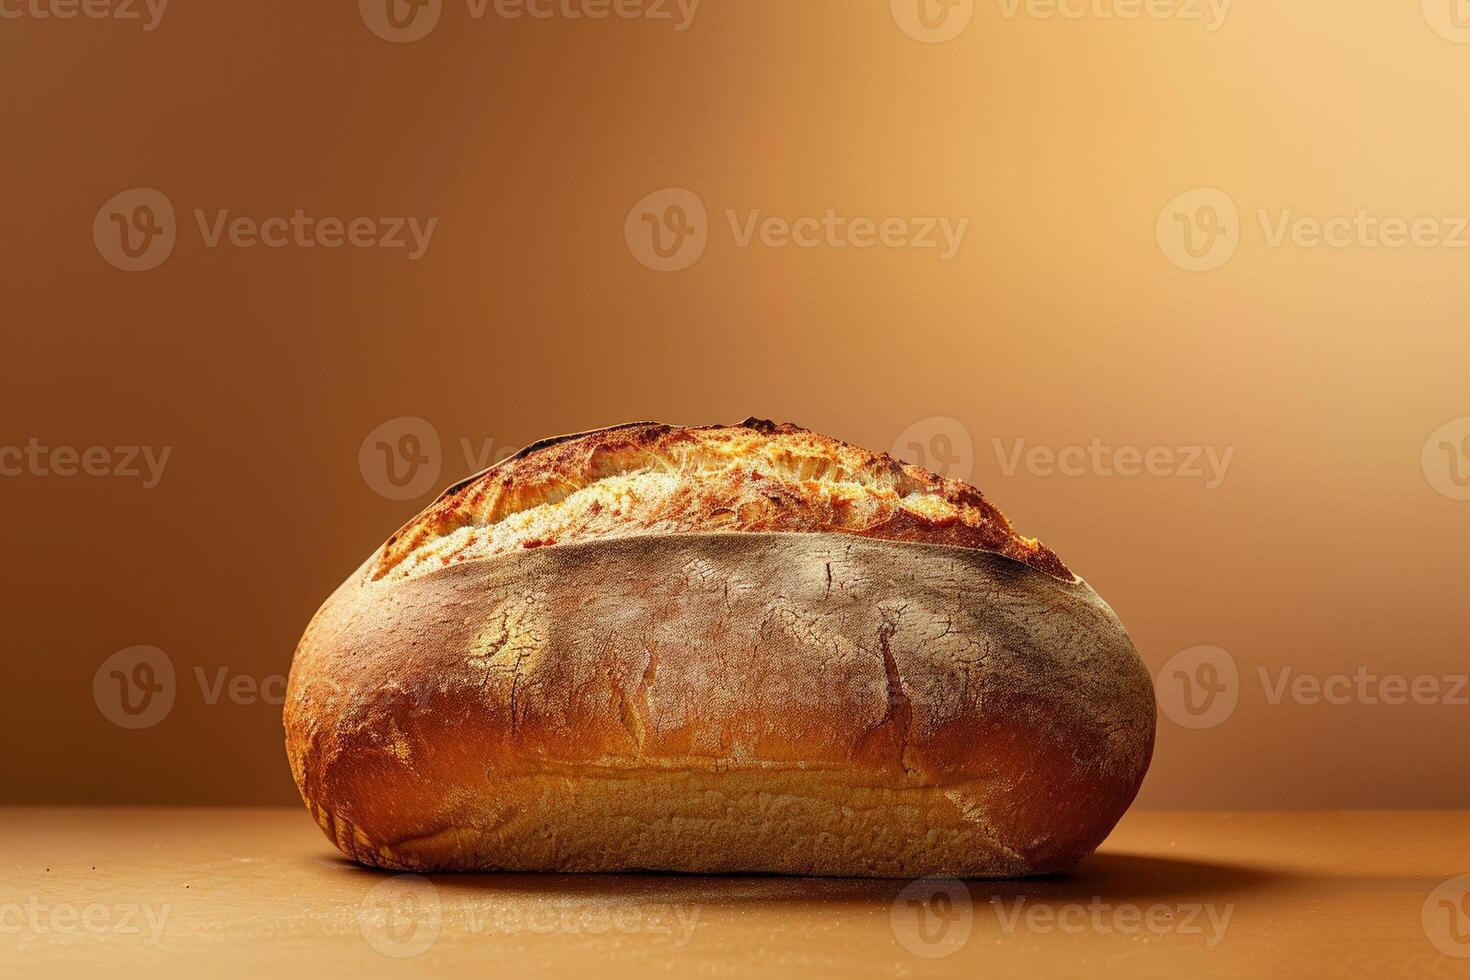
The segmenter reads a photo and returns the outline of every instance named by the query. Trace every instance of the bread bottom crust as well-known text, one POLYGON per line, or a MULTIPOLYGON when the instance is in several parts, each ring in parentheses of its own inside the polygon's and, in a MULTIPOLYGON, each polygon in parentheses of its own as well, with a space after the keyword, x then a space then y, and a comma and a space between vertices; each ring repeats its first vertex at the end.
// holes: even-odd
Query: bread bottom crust
POLYGON ((376 846, 347 824, 318 809, 317 818, 339 847, 360 863, 394 870, 427 872, 496 871, 612 872, 657 870, 692 873, 748 872, 853 877, 1008 877, 1051 872, 1073 864, 1092 850, 1053 854, 1047 865, 1037 865, 1009 846, 981 817, 988 796, 985 784, 897 789, 854 785, 837 774, 805 771, 708 772, 693 769, 573 775, 551 773, 513 778, 498 785, 498 800, 486 800, 479 820, 469 805, 456 824, 429 835, 376 846))

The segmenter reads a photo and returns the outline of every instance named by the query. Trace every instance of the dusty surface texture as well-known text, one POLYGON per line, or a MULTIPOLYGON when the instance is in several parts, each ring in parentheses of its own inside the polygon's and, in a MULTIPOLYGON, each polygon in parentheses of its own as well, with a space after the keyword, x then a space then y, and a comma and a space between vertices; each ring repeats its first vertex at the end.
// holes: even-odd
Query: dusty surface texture
POLYGON ((374 577, 409 577, 449 565, 519 550, 600 539, 674 533, 765 531, 843 532, 874 538, 945 544, 998 552, 1067 580, 1073 576, 1050 549, 1016 533, 1002 513, 974 487, 793 425, 750 419, 736 426, 679 427, 647 421, 542 441, 454 488, 391 539, 374 566, 374 577))
POLYGON ((1154 742, 1151 680, 1112 611, 1088 587, 984 550, 869 539, 848 533, 746 533, 623 538, 511 551, 487 561, 457 562, 405 578, 376 576, 376 555, 326 603, 304 636, 293 667, 285 712, 288 752, 301 794, 328 835, 349 855, 366 863, 404 869, 732 870, 854 875, 1007 875, 1063 868, 1093 851, 1133 800, 1154 742))
POLYGON ((345 860, 295 810, 0 809, 0 975, 20 978, 321 977, 635 978, 655 976, 774 980, 913 978, 1164 977, 1470 977, 1470 913, 1456 910, 1470 883, 1451 884, 1470 871, 1470 814, 1458 812, 1176 813, 1131 811, 1098 853, 1064 875, 1023 880, 954 882, 683 875, 397 875, 364 869, 345 860))

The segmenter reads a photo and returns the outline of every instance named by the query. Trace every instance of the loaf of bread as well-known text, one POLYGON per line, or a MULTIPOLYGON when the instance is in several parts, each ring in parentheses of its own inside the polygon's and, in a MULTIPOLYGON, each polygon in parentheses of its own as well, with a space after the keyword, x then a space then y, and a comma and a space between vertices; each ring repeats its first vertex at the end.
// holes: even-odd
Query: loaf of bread
POLYGON ((693 429, 644 422, 540 442, 451 489, 389 540, 331 596, 309 625, 294 657, 284 713, 287 755, 306 806, 343 853, 366 865, 405 870, 772 872, 856 876, 1014 876, 1061 870, 1094 851, 1134 799, 1153 752, 1155 710, 1151 680, 1114 612, 1046 547, 1019 535, 978 489, 790 425, 754 421, 693 429))

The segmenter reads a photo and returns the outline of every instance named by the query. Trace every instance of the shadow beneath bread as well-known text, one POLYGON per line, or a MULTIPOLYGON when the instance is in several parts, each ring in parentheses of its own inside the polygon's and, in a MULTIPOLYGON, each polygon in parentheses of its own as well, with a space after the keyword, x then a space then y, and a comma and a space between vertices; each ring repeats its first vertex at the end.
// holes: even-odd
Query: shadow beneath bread
MULTIPOLYGON (((573 900, 628 899, 737 906, 743 903, 777 904, 838 903, 859 907, 889 906, 910 879, 819 878, 761 874, 694 874, 637 872, 568 874, 494 873, 424 874, 446 899, 503 896, 559 898, 573 900)), ((966 885, 974 901, 1087 902, 1097 898, 1110 902, 1227 901, 1246 893, 1302 882, 1302 874, 1269 868, 1121 853, 1096 854, 1067 872, 1048 876, 1011 879, 967 879, 966 885)), ((348 874, 368 878, 390 877, 396 873, 361 867, 341 857, 322 861, 348 874)))

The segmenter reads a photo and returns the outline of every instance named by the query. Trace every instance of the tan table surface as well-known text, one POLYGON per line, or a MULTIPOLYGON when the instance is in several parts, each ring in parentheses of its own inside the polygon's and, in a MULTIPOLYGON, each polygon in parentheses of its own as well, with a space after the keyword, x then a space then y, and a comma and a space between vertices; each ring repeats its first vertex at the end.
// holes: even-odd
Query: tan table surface
POLYGON ((556 976, 801 977, 1207 976, 1338 975, 1470 976, 1470 877, 1470 832, 1468 812, 1130 813, 1098 854, 1068 876, 1017 881, 919 882, 762 877, 477 875, 414 877, 363 870, 338 857, 303 811, 255 809, 0 808, 0 976, 399 976, 425 973, 519 978, 545 970, 556 976))

